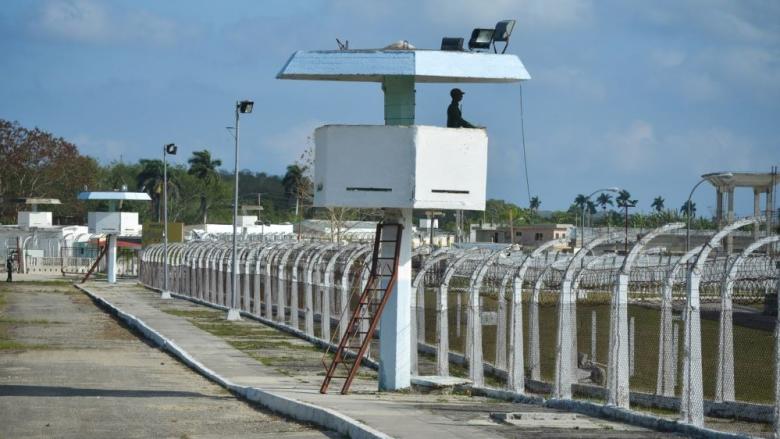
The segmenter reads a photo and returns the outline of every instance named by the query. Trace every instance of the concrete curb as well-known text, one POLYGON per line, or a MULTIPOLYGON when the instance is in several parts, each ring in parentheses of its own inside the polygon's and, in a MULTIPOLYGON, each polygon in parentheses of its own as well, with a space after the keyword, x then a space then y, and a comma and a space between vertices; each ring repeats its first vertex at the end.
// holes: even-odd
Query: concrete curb
POLYGON ((240 397, 258 404, 267 409, 298 421, 307 422, 348 436, 355 439, 390 439, 391 437, 337 411, 289 398, 257 388, 237 385, 211 370, 190 355, 186 351, 133 315, 125 312, 81 285, 73 285, 86 294, 99 305, 120 319, 132 328, 137 330, 165 351, 169 352, 185 364, 205 377, 215 382, 240 397))
POLYGON ((545 407, 579 413, 590 416, 617 421, 662 432, 680 433, 690 437, 708 439, 742 439, 751 438, 751 436, 737 433, 722 432, 702 427, 698 427, 677 421, 639 413, 630 410, 583 401, 555 399, 549 399, 544 402, 545 407))
POLYGON ((571 412, 632 425, 662 432, 679 433, 690 437, 706 439, 745 439, 752 438, 752 436, 736 433, 722 432, 702 427, 698 427, 677 421, 625 409, 584 401, 556 399, 546 399, 533 395, 523 395, 507 390, 465 385, 457 388, 470 391, 472 395, 483 396, 513 402, 541 405, 549 408, 571 412))

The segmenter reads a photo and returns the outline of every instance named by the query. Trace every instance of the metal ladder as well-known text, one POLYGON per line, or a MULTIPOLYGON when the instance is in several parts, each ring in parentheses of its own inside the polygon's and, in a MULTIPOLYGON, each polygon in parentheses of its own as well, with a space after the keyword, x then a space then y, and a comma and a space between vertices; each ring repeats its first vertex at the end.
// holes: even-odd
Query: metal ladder
POLYGON ((329 348, 325 353, 322 362, 326 369, 326 374, 320 390, 323 394, 327 393, 328 388, 334 378, 345 379, 340 394, 347 394, 351 384, 369 347, 383 310, 391 294, 397 279, 400 247, 403 233, 403 225, 395 223, 378 223, 376 231, 369 278, 348 323, 346 331, 341 339, 330 363, 328 364, 329 348))

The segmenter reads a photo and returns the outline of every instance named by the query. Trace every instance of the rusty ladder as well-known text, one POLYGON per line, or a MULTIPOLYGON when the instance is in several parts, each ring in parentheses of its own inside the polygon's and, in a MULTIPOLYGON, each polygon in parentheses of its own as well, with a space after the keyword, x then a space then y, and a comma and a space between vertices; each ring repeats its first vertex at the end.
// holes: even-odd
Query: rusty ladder
POLYGON ((362 360, 368 349, 384 308, 391 295, 397 279, 398 265, 403 232, 403 225, 395 223, 379 223, 376 230, 369 278, 348 323, 346 331, 341 339, 330 363, 328 365, 328 350, 323 358, 326 374, 320 390, 323 394, 327 393, 328 388, 334 378, 345 379, 340 394, 347 394, 354 378, 359 371, 362 360))

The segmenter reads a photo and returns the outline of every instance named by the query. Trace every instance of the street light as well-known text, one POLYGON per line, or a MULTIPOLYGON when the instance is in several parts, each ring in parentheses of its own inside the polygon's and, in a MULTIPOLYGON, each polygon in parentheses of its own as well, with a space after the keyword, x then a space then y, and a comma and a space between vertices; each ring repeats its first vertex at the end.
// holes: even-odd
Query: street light
POLYGON ((161 294, 161 299, 171 299, 171 294, 168 288, 168 220, 167 197, 167 155, 175 155, 177 151, 177 146, 172 143, 165 145, 163 149, 164 174, 163 189, 163 230, 164 264, 164 277, 163 288, 161 294))
POLYGON ((611 192, 618 193, 622 190, 617 187, 610 187, 608 188, 598 189, 594 191, 585 198, 583 206, 581 210, 581 219, 582 231, 580 241, 580 247, 584 246, 584 231, 585 227, 584 223, 585 219, 585 211, 588 200, 594 195, 600 192, 611 192))
MULTIPOLYGON (((232 252, 231 269, 232 273, 231 292, 231 299, 227 317, 228 321, 240 320, 240 313, 238 309, 238 303, 237 286, 238 282, 237 265, 237 227, 239 176, 238 172, 239 152, 239 122, 240 114, 252 113, 254 102, 247 100, 236 102, 235 111, 235 136, 234 134, 235 144, 234 179, 233 221, 232 252)), ((284 313, 284 310, 279 311, 284 313)))
POLYGON ((711 178, 720 178, 729 179, 733 177, 733 173, 727 171, 726 173, 708 174, 703 177, 695 184, 690 192, 689 196, 685 205, 686 207, 686 215, 687 219, 686 224, 686 254, 689 250, 690 244, 690 235, 691 213, 691 202, 692 196, 697 187, 702 183, 707 180, 711 178))

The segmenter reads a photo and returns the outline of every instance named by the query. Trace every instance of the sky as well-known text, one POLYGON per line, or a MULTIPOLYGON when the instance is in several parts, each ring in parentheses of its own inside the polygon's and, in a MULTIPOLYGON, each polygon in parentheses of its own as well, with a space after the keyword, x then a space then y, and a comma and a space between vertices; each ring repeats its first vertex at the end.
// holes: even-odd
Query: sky
MULTIPOLYGON (((349 41, 350 49, 379 48, 403 39, 419 48, 438 49, 442 37, 465 37, 476 27, 491 27, 502 18, 518 20, 507 52, 518 55, 533 78, 521 84, 466 84, 463 111, 465 119, 489 129, 488 195, 528 207, 528 193, 541 199, 543 210, 566 209, 577 195, 605 187, 627 188, 645 212, 657 195, 665 198, 667 207, 679 208, 702 173, 723 171, 768 172, 780 159, 780 1, 664 0, 653 1, 583 0, 434 0, 412 1, 335 0, 191 1, 3 0, 0 15, 0 118, 38 127, 70 141, 103 163, 161 156, 163 144, 174 142, 181 148, 173 161, 184 164, 191 151, 208 149, 232 170, 234 141, 226 127, 233 125, 235 100, 255 100, 254 113, 242 116, 240 168, 279 175, 311 145, 313 129, 324 124, 383 124, 382 93, 379 84, 280 80, 274 78, 295 50, 337 49, 336 38, 349 41), (527 163, 523 162, 522 134, 525 138, 527 163)), ((444 125, 450 85, 417 84, 417 124, 444 125)), ((699 213, 710 216, 715 210, 714 188, 703 184, 694 197, 699 213)), ((738 216, 752 212, 752 190, 736 190, 738 216)))

